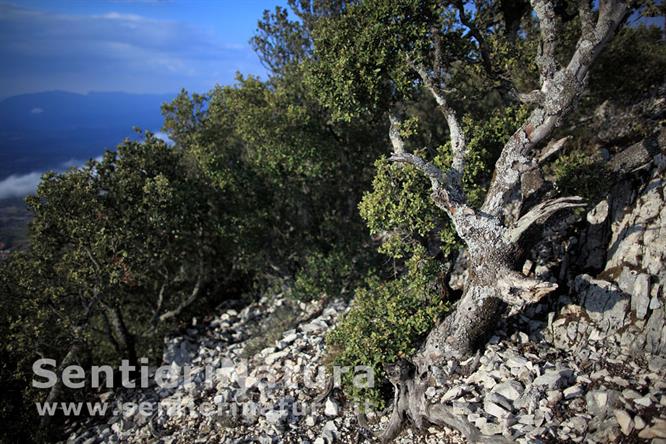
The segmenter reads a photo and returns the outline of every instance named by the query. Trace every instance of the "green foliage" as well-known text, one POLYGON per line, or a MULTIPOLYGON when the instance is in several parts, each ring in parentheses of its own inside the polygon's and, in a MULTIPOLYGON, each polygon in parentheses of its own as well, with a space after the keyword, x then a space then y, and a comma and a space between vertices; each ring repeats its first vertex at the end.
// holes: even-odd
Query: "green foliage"
POLYGON ((656 86, 662 85, 666 79, 666 46, 663 39, 662 29, 654 26, 649 27, 641 25, 636 27, 623 27, 600 56, 590 73, 590 97, 586 100, 591 100, 597 103, 606 99, 610 99, 617 103, 625 104, 639 97, 647 91, 656 86))
MULTIPOLYGON (((375 164, 376 169, 371 192, 366 193, 359 207, 361 216, 365 219, 371 234, 383 238, 379 251, 396 259, 406 258, 416 249, 420 248, 434 235, 439 239, 442 252, 446 256, 458 249, 459 245, 453 228, 444 213, 433 205, 430 197, 430 182, 413 167, 409 165, 391 163, 385 158, 380 158, 375 164)), ((487 120, 476 125, 469 119, 464 120, 465 130, 468 135, 468 151, 463 186, 471 204, 477 207, 481 205, 490 182, 492 170, 504 144, 526 116, 527 110, 520 108, 508 108, 493 112, 487 120)), ((434 157, 434 163, 443 169, 447 169, 451 161, 450 147, 448 143, 440 146, 434 157)), ((405 134, 412 134, 413 123, 405 134)), ((427 153, 415 151, 423 156, 427 153)))
MULTIPOLYGON (((277 274, 287 278, 292 277, 311 255, 327 255, 334 249, 347 251, 349 264, 357 254, 364 254, 362 240, 365 230, 356 208, 362 192, 368 185, 372 172, 372 163, 383 148, 381 133, 383 129, 370 114, 351 123, 331 123, 327 112, 318 105, 302 82, 298 69, 294 68, 267 83, 252 77, 238 77, 237 85, 216 88, 207 97, 207 110, 197 130, 189 136, 189 149, 205 176, 227 193, 243 194, 243 198, 238 204, 238 219, 244 230, 237 238, 241 242, 251 241, 252 248, 243 248, 247 254, 247 267, 256 271, 258 276, 277 274), (345 229, 341 229, 340 220, 345 220, 345 229)), ((169 128, 180 128, 180 123, 169 122, 169 128)), ((172 112, 166 117, 177 116, 178 112, 172 112)), ((187 104, 175 104, 186 108, 192 108, 187 104)))
POLYGON ((557 191, 562 195, 566 196, 577 195, 592 200, 608 190, 610 180, 610 176, 607 170, 604 162, 589 153, 582 151, 575 150, 567 154, 560 156, 548 169, 550 174, 554 175, 554 181, 557 191))
POLYGON ((58 260, 59 274, 78 287, 87 300, 102 292, 107 303, 137 308, 127 311, 137 324, 150 324, 151 317, 175 308, 187 297, 198 280, 213 284, 219 276, 233 276, 236 271, 235 258, 240 248, 236 242, 239 228, 233 215, 235 200, 211 187, 188 164, 188 153, 168 146, 148 133, 145 142, 126 142, 118 146, 117 152, 107 152, 101 162, 92 162, 85 168, 62 174, 52 174, 45 176, 35 196, 28 198, 28 205, 34 213, 31 234, 35 254, 52 256, 58 260), (163 300, 158 304, 157 297, 162 287, 163 300), (155 314, 145 308, 159 306, 155 314))
POLYGON ((442 299, 443 292, 439 284, 443 276, 443 270, 440 263, 424 257, 422 253, 411 258, 408 264, 408 272, 400 278, 386 282, 375 276, 369 278, 364 286, 357 289, 353 306, 336 327, 327 337, 327 343, 337 365, 350 367, 365 366, 372 368, 375 373, 375 387, 370 388, 354 387, 351 374, 346 374, 343 383, 346 391, 357 401, 371 401, 381 408, 384 401, 381 395, 381 385, 385 383, 383 364, 394 362, 398 359, 408 357, 415 352, 419 341, 430 330, 446 311, 449 305, 442 299))
POLYGON ((359 264, 354 260, 350 260, 349 252, 335 250, 327 254, 317 252, 305 258, 305 262, 296 273, 295 278, 291 292, 291 296, 299 300, 304 301, 334 297, 345 296, 350 286, 359 279, 358 272, 359 264))
MULTIPOLYGON (((463 186, 470 204, 475 207, 481 207, 494 172, 494 165, 498 158, 504 145, 512 134, 517 130, 522 122, 527 118, 528 110, 523 107, 508 107, 506 108, 493 110, 488 118, 478 122, 465 117, 463 124, 467 139, 467 153, 463 186)), ((450 149, 448 144, 445 148, 447 155, 435 160, 440 164, 449 164, 443 160, 448 158, 450 149)))
MULTIPOLYGON (((538 29, 518 1, 507 19, 493 3, 475 3, 480 10, 469 18, 484 32, 496 73, 489 73, 477 41, 459 21, 456 5, 426 0, 307 1, 289 0, 290 12, 282 8, 264 14, 252 43, 271 75, 267 81, 239 74, 234 85, 217 87, 204 95, 183 92, 163 107, 164 127, 175 144, 172 148, 147 133, 143 142, 125 142, 98 162, 65 173, 45 175, 36 195, 27 200, 34 217, 30 233, 30 248, 0 264, 0 333, 2 337, 0 378, 20 414, 2 402, 0 416, 22 427, 35 422, 33 402, 46 394, 29 388, 30 365, 38 355, 61 359, 73 342, 84 344, 95 365, 115 361, 124 354, 108 330, 107 307, 121 313, 142 354, 160 355, 161 334, 179 320, 156 326, 158 315, 181 307, 200 281, 203 295, 213 304, 224 298, 265 291, 271 282, 291 283, 287 291, 300 300, 345 295, 356 287, 352 309, 327 339, 333 357, 340 366, 371 365, 383 382, 382 365, 413 354, 422 338, 449 308, 443 294, 446 261, 460 246, 446 215, 431 203, 429 182, 412 167, 388 162, 387 112, 404 111, 409 117, 400 128, 409 151, 419 153, 446 171, 452 161, 447 128, 412 65, 419 62, 446 87, 450 104, 459 112, 469 144, 463 186, 472 206, 481 206, 502 146, 526 117, 528 109, 515 107, 502 88, 509 77, 525 92, 535 87, 538 29), (389 261, 380 262, 367 238, 368 229, 389 261)), ((659 29, 625 28, 591 73, 591 93, 583 102, 591 106, 609 98, 630 102, 640 92, 660 84, 666 71, 666 54, 659 29)), ((550 168, 559 193, 593 196, 606 186, 606 172, 597 160, 577 151, 557 159, 550 168)), ((247 350, 262 348, 294 324, 293 312, 288 306, 278 309, 247 350)), ((358 391, 347 377, 346 386, 353 398, 382 402, 381 387, 358 391)), ((572 19, 561 34, 566 43, 558 57, 565 59, 573 45, 577 19, 572 19)), ((16 429, 8 429, 0 440, 19 441, 16 429)), ((196 304, 203 313, 207 304, 196 304)))
POLYGON ((396 1, 372 0, 350 5, 342 14, 324 18, 318 21, 314 30, 315 62, 309 66, 310 72, 307 78, 317 92, 322 103, 332 110, 334 118, 349 121, 368 110, 385 109, 397 98, 395 94, 413 91, 414 72, 406 62, 408 55, 423 52, 433 23, 437 20, 438 8, 434 2, 418 0, 402 0, 396 1))
MULTIPOLYGON (((168 146, 147 132, 144 142, 125 141, 113 152, 107 152, 101 161, 92 161, 85 167, 58 174, 45 174, 35 195, 28 198, 27 203, 34 216, 30 228, 30 249, 16 254, 1 264, 0 295, 2 306, 0 323, 5 341, 0 351, 7 359, 2 370, 3 383, 22 388, 22 400, 28 419, 34 414, 34 402, 45 398, 49 391, 29 389, 32 362, 41 355, 61 362, 73 344, 81 344, 84 350, 77 360, 91 360, 96 364, 115 364, 121 359, 145 356, 158 363, 161 358, 164 331, 173 328, 179 316, 168 317, 161 323, 159 317, 185 304, 198 282, 205 296, 216 294, 224 297, 245 272, 237 266, 236 256, 242 255, 234 200, 205 182, 193 166, 186 151, 168 146), (110 313, 117 314, 130 332, 125 339, 114 328, 110 313)), ((198 303, 200 310, 207 304, 198 303)))
MULTIPOLYGON (((407 257, 421 247, 417 239, 426 237, 441 224, 444 219, 442 212, 432 205, 429 195, 430 184, 427 179, 412 166, 393 163, 381 157, 376 163, 376 171, 372 186, 374 191, 365 195, 359 207, 361 215, 366 221, 372 235, 383 237, 383 243, 379 246, 379 251, 392 257, 398 259, 407 257)), ((454 248, 448 236, 451 230, 442 230, 442 240, 447 241, 443 248, 450 250, 454 248)))
MULTIPOLYGON (((265 9, 262 19, 258 24, 257 34, 251 39, 251 43, 263 64, 275 74, 280 73, 302 60, 309 54, 312 42, 308 39, 306 25, 301 21, 290 20, 287 8, 277 6, 273 12, 265 9)), ((294 9, 298 8, 296 2, 291 1, 290 7, 294 9)))
MULTIPOLYGON (((376 277, 370 278, 365 287, 358 288, 351 310, 327 340, 337 364, 350 366, 369 365, 374 369, 380 382, 384 379, 382 365, 411 355, 422 337, 447 310, 436 283, 445 275, 441 259, 446 258, 460 246, 454 230, 444 213, 433 205, 430 198, 430 182, 410 165, 392 163, 381 157, 375 164, 376 170, 371 192, 366 193, 359 207, 372 235, 380 237, 382 242, 378 250, 394 259, 406 260, 404 274, 388 283, 376 277), (437 260, 428 256, 433 237, 437 239, 441 257, 437 260)), ((469 119, 464 120, 468 149, 463 185, 471 204, 481 206, 491 179, 491 172, 504 144, 527 114, 527 109, 507 108, 493 112, 484 122, 476 125, 469 119)), ((349 375, 344 389, 357 400, 367 399, 380 404, 383 400, 378 386, 372 390, 355 388, 349 375)), ((434 154, 433 161, 445 171, 451 163, 450 144, 442 144, 434 154)), ((401 130, 406 138, 414 135, 418 126, 412 122, 401 130)), ((428 155, 423 151, 413 150, 422 156, 428 155)))
POLYGON ((78 320, 72 309, 77 301, 75 296, 60 281, 52 262, 48 260, 37 260, 27 252, 17 252, 9 259, 0 263, 0 334, 3 339, 0 349, 0 379, 3 388, 0 406, 0 421, 5 425, 0 431, 0 442, 38 442, 40 435, 35 426, 40 420, 34 407, 34 401, 43 399, 45 392, 30 386, 32 363, 42 355, 60 360, 66 352, 63 345, 71 343, 70 327, 78 320), (35 272, 37 266, 40 272, 35 272))

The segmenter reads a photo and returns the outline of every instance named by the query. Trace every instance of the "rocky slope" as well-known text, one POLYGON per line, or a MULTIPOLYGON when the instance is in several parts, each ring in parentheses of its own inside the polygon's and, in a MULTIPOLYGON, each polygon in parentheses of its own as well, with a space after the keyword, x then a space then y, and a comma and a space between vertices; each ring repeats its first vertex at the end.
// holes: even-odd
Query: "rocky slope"
MULTIPOLYGON (((324 363, 323 334, 345 310, 345 304, 339 301, 331 303, 318 315, 285 332, 277 342, 243 361, 244 351, 250 341, 243 336, 254 322, 265 320, 275 307, 285 303, 279 299, 271 302, 264 300, 237 313, 233 310, 223 313, 207 325, 190 329, 186 335, 168 340, 164 359, 173 368, 190 364, 194 376, 190 382, 181 378, 173 389, 164 389, 155 385, 143 391, 116 392, 107 400, 117 403, 154 402, 160 409, 149 416, 134 410, 110 416, 105 423, 78 428, 67 441, 79 443, 112 442, 153 442, 176 443, 205 442, 235 443, 248 442, 307 442, 318 443, 373 441, 373 434, 385 425, 386 415, 369 414, 367 428, 359 427, 353 408, 336 394, 324 400, 316 399, 324 390, 325 380, 312 377, 324 363), (268 409, 255 415, 243 415, 243 406, 251 402, 268 409), (212 366, 216 371, 209 381, 204 378, 204 366, 212 366), (309 385, 305 379, 309 374, 316 383, 309 385), (272 371, 277 380, 267 377, 272 371)), ((478 427, 482 433, 517 442, 615 442, 622 439, 650 439, 656 444, 666 435, 666 381, 663 362, 647 352, 636 354, 629 360, 627 347, 607 348, 591 343, 573 353, 556 348, 544 338, 559 324, 520 317, 512 320, 497 332, 483 355, 471 364, 473 372, 462 375, 452 363, 426 393, 430 400, 451 406, 456 414, 478 427)), ((431 428, 425 435, 407 430, 398 442, 465 442, 455 431, 431 428)), ((314 307, 304 307, 304 316, 314 307)), ((544 305, 533 310, 547 310, 544 305)))

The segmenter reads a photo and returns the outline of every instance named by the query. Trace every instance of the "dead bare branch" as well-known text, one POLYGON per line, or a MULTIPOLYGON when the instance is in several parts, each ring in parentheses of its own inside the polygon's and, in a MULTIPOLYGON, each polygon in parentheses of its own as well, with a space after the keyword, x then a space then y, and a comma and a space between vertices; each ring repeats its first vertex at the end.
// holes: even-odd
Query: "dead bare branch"
POLYGON ((183 309, 184 310, 197 300, 199 295, 203 280, 203 275, 199 274, 198 278, 190 294, 187 299, 183 301, 174 309, 166 312, 160 315, 158 319, 160 323, 161 322, 175 317, 182 313, 183 309))
POLYGON ((446 120, 451 140, 452 152, 452 167, 453 173, 452 178, 455 182, 456 186, 461 189, 462 178, 464 171, 464 166, 466 151, 466 143, 463 130, 457 119, 456 113, 449 105, 444 95, 435 84, 432 78, 422 65, 416 65, 415 68, 427 89, 435 99, 446 120))
POLYGON ((400 134, 400 125, 401 123, 398 117, 392 114, 389 117, 390 123, 389 136, 393 149, 393 153, 401 154, 405 152, 404 147, 404 142, 400 134))
POLYGON ((558 69, 555 54, 557 43, 557 17, 554 2, 550 0, 532 0, 531 4, 539 20, 539 26, 541 38, 539 52, 536 58, 536 62, 539 68, 541 83, 543 86, 549 80, 553 78, 558 69))
POLYGON ((583 198, 578 196, 572 196, 553 199, 545 201, 535 206, 531 209, 516 222, 513 227, 506 232, 504 237, 508 243, 516 243, 525 232, 533 225, 540 222, 544 222, 548 217, 561 210, 569 208, 584 207, 586 204, 583 198))
POLYGON ((566 146, 566 142, 572 138, 569 135, 564 137, 557 140, 549 142, 547 146, 543 150, 540 154, 537 161, 540 165, 558 153, 566 146))

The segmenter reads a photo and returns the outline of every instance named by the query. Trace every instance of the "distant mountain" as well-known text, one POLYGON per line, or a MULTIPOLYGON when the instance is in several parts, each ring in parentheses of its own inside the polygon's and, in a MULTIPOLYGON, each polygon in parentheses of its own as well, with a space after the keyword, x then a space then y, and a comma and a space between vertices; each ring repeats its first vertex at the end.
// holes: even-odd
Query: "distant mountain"
POLYGON ((162 125, 160 106, 166 101, 172 100, 175 94, 132 94, 117 92, 93 92, 86 94, 53 91, 13 96, 0 101, 0 181, 11 175, 20 175, 54 169, 99 156, 105 149, 114 147, 126 137, 134 137, 133 126, 153 131, 159 130, 162 125))

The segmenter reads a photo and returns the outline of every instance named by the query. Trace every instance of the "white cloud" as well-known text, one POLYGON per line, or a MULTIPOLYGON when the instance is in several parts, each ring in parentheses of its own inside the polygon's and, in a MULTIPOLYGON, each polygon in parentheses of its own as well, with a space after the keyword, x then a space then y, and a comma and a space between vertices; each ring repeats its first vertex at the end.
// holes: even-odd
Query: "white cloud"
POLYGON ((44 110, 43 109, 39 107, 36 107, 30 110, 31 114, 40 114, 44 112, 44 110))
POLYGON ((140 21, 144 18, 140 16, 135 14, 126 14, 115 12, 110 12, 104 14, 99 17, 112 20, 115 20, 140 21))
MULTIPOLYGON (((0 181, 0 200, 10 198, 23 197, 35 192, 39 184, 44 173, 35 171, 27 174, 19 175, 11 175, 0 181)), ((72 168, 78 168, 84 166, 87 161, 76 159, 71 159, 62 163, 54 170, 59 172, 72 168)), ((100 163, 103 158, 103 154, 93 159, 100 163)))
POLYGON ((11 175, 0 182, 0 199, 5 199, 9 198, 22 197, 34 192, 36 189, 41 179, 42 173, 35 172, 23 175, 11 175))
POLYGON ((76 167, 80 166, 82 163, 80 160, 76 159, 71 159, 69 160, 64 162, 60 165, 64 168, 67 169, 67 168, 76 167))

